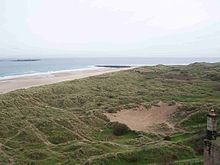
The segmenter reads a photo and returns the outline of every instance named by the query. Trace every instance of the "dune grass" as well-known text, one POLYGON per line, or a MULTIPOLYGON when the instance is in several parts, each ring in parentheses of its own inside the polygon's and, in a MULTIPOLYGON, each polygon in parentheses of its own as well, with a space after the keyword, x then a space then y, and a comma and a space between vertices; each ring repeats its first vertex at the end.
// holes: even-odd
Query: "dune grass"
POLYGON ((89 162, 95 164, 132 164, 158 163, 158 161, 173 161, 191 159, 201 156, 202 140, 205 133, 206 114, 211 108, 215 108, 218 114, 220 114, 220 90, 217 89, 220 84, 218 76, 220 72, 220 64, 195 63, 188 66, 166 66, 160 65, 152 67, 144 67, 77 80, 16 91, 0 95, 0 164, 54 164, 58 163, 65 164, 85 164, 89 162), (120 136, 114 135, 113 127, 102 113, 105 112, 115 112, 121 109, 136 107, 140 105, 147 106, 152 105, 159 101, 172 102, 180 102, 183 106, 174 114, 170 120, 181 131, 171 136, 171 141, 164 141, 164 136, 156 133, 148 133, 129 131, 120 136))

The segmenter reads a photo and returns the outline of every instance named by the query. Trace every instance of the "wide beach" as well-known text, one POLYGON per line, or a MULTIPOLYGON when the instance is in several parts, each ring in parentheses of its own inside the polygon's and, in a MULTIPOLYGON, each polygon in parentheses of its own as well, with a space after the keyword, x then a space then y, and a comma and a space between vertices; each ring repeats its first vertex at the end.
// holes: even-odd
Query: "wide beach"
POLYGON ((60 82, 65 81, 83 78, 93 76, 99 75, 107 73, 115 72, 123 70, 132 69, 130 68, 94 68, 92 69, 78 70, 57 72, 45 74, 33 75, 27 76, 23 76, 5 79, 1 79, 0 82, 0 94, 6 93, 12 91, 19 89, 24 89, 37 86, 46 85, 60 82))

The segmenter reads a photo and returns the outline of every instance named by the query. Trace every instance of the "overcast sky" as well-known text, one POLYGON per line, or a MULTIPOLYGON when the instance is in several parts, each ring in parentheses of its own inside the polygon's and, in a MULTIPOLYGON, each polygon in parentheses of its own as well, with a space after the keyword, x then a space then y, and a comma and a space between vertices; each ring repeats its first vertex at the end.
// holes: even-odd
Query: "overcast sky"
POLYGON ((91 57, 96 56, 107 57, 118 56, 141 57, 220 57, 220 0, 0 0, 0 58, 7 58, 11 57, 22 58, 47 57, 91 57))

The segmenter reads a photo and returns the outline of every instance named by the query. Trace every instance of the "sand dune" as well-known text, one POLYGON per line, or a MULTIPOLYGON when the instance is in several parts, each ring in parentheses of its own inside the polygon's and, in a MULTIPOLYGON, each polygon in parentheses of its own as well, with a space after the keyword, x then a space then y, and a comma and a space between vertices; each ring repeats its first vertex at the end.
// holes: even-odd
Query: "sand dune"
POLYGON ((112 68, 99 68, 91 70, 75 71, 71 71, 55 73, 46 74, 30 76, 20 77, 15 78, 5 79, 0 80, 0 94, 5 93, 19 89, 28 88, 36 86, 38 86, 50 84, 71 80, 83 78, 92 76, 101 75, 101 74, 115 72, 123 70, 132 69, 130 68, 116 68, 118 69, 112 68))

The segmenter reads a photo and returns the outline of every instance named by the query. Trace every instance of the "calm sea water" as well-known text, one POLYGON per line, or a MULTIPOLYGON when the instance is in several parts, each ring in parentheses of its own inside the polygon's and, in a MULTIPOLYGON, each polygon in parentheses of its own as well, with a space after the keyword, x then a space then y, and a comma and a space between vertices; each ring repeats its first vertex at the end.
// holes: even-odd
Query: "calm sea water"
POLYGON ((176 64, 189 64, 195 62, 220 62, 220 58, 74 58, 70 59, 64 58, 62 59, 42 59, 39 61, 20 61, 4 60, 0 60, 0 78, 3 78, 17 76, 22 75, 39 74, 59 71, 68 70, 92 69, 95 68, 95 65, 103 64, 110 65, 135 65, 133 66, 142 65, 148 65, 165 64, 169 65, 176 64))

